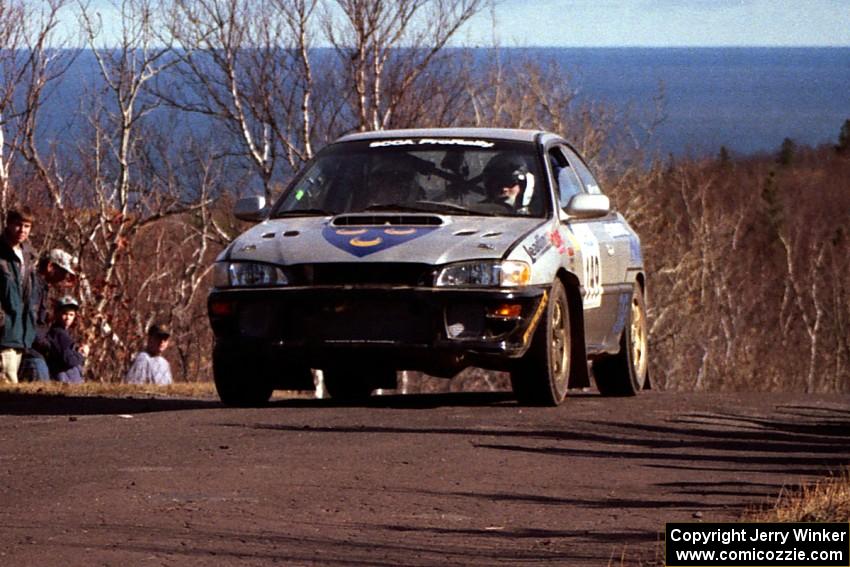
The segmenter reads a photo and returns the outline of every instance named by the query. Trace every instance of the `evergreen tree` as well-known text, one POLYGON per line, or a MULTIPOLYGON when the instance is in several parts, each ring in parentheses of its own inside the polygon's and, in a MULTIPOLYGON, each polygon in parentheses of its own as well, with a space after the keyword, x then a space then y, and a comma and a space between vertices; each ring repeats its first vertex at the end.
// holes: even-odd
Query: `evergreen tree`
POLYGON ((836 147, 836 151, 841 154, 850 153, 850 119, 847 119, 842 126, 839 135, 838 139, 838 143, 836 147))
POLYGON ((777 158, 777 163, 782 166, 789 166, 793 161, 796 153, 797 147, 796 143, 791 138, 785 138, 781 144, 777 158))
POLYGON ((777 180, 775 171, 770 171, 764 184, 761 195, 765 205, 764 211, 767 217, 768 224, 777 235, 781 230, 784 218, 777 180))

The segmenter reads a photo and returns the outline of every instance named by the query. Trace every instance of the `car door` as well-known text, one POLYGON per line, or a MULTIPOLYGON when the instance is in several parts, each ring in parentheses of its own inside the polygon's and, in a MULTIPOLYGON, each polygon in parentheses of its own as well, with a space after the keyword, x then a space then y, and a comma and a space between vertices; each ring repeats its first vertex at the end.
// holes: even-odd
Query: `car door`
MULTIPOLYGON (((567 218, 566 222, 578 241, 581 250, 583 276, 582 280, 586 341, 590 351, 612 351, 618 347, 613 331, 618 324, 621 308, 625 270, 629 255, 629 240, 622 235, 628 236, 628 232, 623 232, 619 215, 613 211, 604 217, 592 219, 567 218)), ((574 151, 565 144, 557 148, 563 155, 568 166, 558 173, 563 180, 569 175, 577 178, 580 193, 601 193, 598 183, 584 163, 574 151)))

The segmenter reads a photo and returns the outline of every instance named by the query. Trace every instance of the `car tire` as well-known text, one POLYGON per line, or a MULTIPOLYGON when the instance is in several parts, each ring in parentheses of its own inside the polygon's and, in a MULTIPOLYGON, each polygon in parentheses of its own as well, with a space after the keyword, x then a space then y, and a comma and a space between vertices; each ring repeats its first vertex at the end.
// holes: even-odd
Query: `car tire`
POLYGON ((593 361, 592 367, 597 388, 603 396, 633 396, 648 386, 648 334, 645 302, 642 288, 636 283, 634 285, 623 331, 621 335, 619 352, 614 355, 606 355, 593 361))
POLYGON ((390 377, 388 373, 392 372, 392 383, 395 384, 395 370, 355 368, 332 368, 323 370, 325 389, 332 399, 340 401, 361 401, 369 398, 373 390, 379 387, 385 387, 390 377))
POLYGON ((528 351, 510 374, 514 395, 521 404, 540 406, 557 406, 565 399, 569 383, 572 354, 572 338, 569 307, 565 289, 560 281, 555 281, 551 288, 543 319, 539 323, 528 351))
POLYGON ((239 368, 238 364, 220 360, 214 360, 213 370, 215 387, 221 402, 227 406, 236 407, 260 407, 267 404, 273 392, 273 388, 269 382, 256 372, 252 372, 250 368, 239 368))

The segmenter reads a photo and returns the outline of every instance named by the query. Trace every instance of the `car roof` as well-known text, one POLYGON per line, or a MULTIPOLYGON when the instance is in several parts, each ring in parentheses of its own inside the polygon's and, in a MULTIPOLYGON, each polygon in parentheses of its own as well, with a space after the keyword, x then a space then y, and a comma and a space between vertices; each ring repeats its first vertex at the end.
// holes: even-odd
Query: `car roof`
POLYGON ((494 139, 533 143, 544 137, 550 137, 561 138, 554 134, 541 130, 497 128, 423 128, 421 129, 409 129, 383 130, 349 134, 337 139, 334 143, 370 140, 380 140, 412 137, 417 138, 429 137, 440 138, 475 138, 494 139))

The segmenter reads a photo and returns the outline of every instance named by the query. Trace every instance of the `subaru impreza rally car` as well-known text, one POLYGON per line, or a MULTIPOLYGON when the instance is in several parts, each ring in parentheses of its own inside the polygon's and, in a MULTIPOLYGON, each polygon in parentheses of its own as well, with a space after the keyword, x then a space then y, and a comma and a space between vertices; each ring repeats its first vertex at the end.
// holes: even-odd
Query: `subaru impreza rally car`
POLYGON ((325 387, 332 397, 354 399, 368 396, 375 388, 394 388, 398 369, 418 370, 448 378, 470 365, 509 372, 514 393, 522 404, 559 405, 570 387, 589 386, 588 359, 598 388, 603 395, 631 395, 648 386, 644 267, 639 238, 622 216, 613 209, 586 164, 571 145, 555 134, 539 131, 492 129, 422 129, 350 134, 325 147, 294 179, 276 202, 269 206, 261 196, 239 200, 235 208, 236 217, 259 222, 232 242, 217 258, 207 307, 215 338, 213 358, 215 383, 222 402, 232 405, 257 405, 267 402, 273 390, 313 388, 312 368, 323 371, 325 387))

